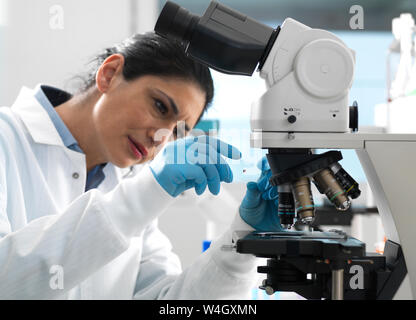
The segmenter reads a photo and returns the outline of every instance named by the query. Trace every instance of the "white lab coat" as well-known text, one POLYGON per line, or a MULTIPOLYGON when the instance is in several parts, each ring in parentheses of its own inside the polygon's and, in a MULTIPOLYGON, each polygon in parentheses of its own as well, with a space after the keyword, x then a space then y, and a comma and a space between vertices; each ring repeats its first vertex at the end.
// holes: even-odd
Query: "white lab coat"
POLYGON ((86 169, 85 155, 66 148, 47 113, 34 97, 33 90, 23 88, 12 107, 0 107, 0 299, 232 299, 249 298, 250 291, 256 280, 256 257, 220 250, 222 244, 230 244, 232 229, 250 229, 237 215, 232 227, 188 268, 182 272, 178 257, 171 250, 171 244, 157 227, 157 216, 168 208, 174 200, 157 183, 147 166, 131 177, 122 179, 126 171, 109 164, 104 169, 106 178, 98 188, 85 193, 86 169), (115 193, 117 187, 125 193, 115 193))

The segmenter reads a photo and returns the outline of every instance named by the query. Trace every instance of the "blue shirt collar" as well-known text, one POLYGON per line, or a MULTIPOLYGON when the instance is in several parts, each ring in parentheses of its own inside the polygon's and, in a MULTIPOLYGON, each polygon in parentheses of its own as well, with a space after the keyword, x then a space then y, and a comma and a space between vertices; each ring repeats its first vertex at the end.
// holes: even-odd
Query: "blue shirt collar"
POLYGON ((66 102, 61 98, 66 96, 68 100, 71 96, 64 91, 55 88, 42 85, 38 85, 35 89, 35 97, 45 110, 48 114, 55 127, 59 134, 65 146, 75 151, 83 153, 76 140, 71 133, 54 108, 57 105, 53 106, 51 101, 45 93, 44 90, 48 90, 49 91, 56 96, 60 95, 59 99, 61 103, 66 102))

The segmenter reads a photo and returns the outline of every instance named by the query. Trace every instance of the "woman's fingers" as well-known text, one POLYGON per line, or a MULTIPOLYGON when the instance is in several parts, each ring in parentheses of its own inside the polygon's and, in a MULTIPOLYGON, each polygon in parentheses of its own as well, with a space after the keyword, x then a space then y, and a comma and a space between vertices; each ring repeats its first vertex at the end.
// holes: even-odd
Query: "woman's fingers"
MULTIPOLYGON (((211 193, 215 195, 219 194, 221 181, 228 182, 232 182, 233 178, 232 170, 226 161, 224 157, 227 157, 231 159, 241 159, 241 152, 235 147, 216 138, 208 136, 197 136, 199 137, 186 138, 184 146, 185 156, 183 157, 178 157, 178 154, 175 154, 176 158, 184 159, 188 169, 183 171, 186 179, 186 180, 195 179, 195 189, 198 195, 203 193, 207 185, 211 193), (204 175, 204 180, 199 176, 202 174, 204 175), (201 171, 194 168, 198 167, 201 171)), ((177 151, 175 152, 180 152, 179 147, 177 151)), ((188 180, 186 184, 190 184, 188 180)))
POLYGON ((205 148, 205 151, 207 151, 208 161, 208 166, 215 166, 216 169, 219 175, 220 181, 223 181, 228 183, 232 182, 233 178, 232 170, 231 169, 229 165, 226 161, 212 146, 208 145, 207 144, 208 148, 205 148))
POLYGON ((273 186, 270 187, 262 192, 262 198, 265 200, 274 200, 278 198, 278 196, 277 187, 273 186))
POLYGON ((220 176, 215 165, 201 165, 202 168, 207 178, 208 187, 211 193, 215 195, 219 194, 220 188, 220 182, 221 184, 220 176))
POLYGON ((261 170, 261 171, 265 171, 270 170, 270 167, 266 156, 263 156, 261 160, 257 163, 257 168, 261 170))
POLYGON ((254 182, 249 182, 248 181, 247 186, 246 194, 243 200, 242 205, 245 209, 251 209, 255 208, 260 204, 261 200, 261 194, 258 189, 257 184, 254 182))
POLYGON ((268 172, 263 172, 265 173, 261 176, 260 177, 258 181, 258 187, 261 192, 262 192, 271 187, 270 183, 269 181, 272 174, 271 175, 271 171, 266 171, 268 172))
POLYGON ((190 146, 187 152, 187 158, 188 162, 205 167, 215 167, 219 175, 221 181, 232 182, 233 176, 232 171, 225 159, 209 144, 199 143, 195 143, 194 145, 190 146))
POLYGON ((190 180, 194 182, 195 190, 198 195, 201 195, 205 190, 208 184, 206 175, 205 175, 204 171, 200 166, 189 164, 190 165, 185 165, 181 171, 182 174, 187 181, 190 180))
POLYGON ((241 158, 241 152, 235 147, 217 138, 209 136, 198 136, 200 137, 196 137, 198 143, 201 143, 209 145, 216 150, 217 153, 231 159, 237 160, 241 158))

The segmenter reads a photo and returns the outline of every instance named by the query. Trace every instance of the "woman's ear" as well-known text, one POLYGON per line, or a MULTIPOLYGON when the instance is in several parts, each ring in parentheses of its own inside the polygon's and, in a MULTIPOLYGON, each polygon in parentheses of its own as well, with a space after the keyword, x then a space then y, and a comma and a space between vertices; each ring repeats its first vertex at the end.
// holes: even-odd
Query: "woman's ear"
POLYGON ((123 69, 125 60, 123 55, 119 54, 113 54, 107 58, 102 64, 97 71, 96 76, 96 86, 99 92, 103 93, 107 92, 117 77, 122 74, 123 69))

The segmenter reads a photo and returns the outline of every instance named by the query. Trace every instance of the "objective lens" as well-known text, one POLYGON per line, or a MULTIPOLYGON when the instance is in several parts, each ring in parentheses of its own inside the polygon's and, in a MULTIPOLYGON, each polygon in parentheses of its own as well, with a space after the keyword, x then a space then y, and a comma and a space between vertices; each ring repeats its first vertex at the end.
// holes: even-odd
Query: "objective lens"
POLYGON ((343 189, 345 193, 353 199, 355 199, 359 197, 361 193, 360 188, 359 190, 359 185, 342 167, 339 163, 334 163, 336 164, 331 165, 330 168, 334 174, 337 180, 343 189))
POLYGON ((296 209, 298 218, 305 224, 311 224, 314 218, 315 214, 315 207, 312 195, 310 181, 309 177, 302 177, 292 185, 293 197, 294 195, 296 209))
POLYGON ((344 191, 338 182, 334 175, 332 171, 328 169, 324 169, 319 172, 313 176, 313 178, 317 187, 320 192, 325 194, 332 204, 333 203, 338 210, 343 211, 349 209, 351 203, 350 202, 347 195, 345 195, 344 191))
POLYGON ((278 213, 280 221, 281 226, 285 229, 289 229, 293 226, 295 217, 295 203, 292 191, 289 184, 278 185, 278 197, 279 201, 278 206, 278 213))

